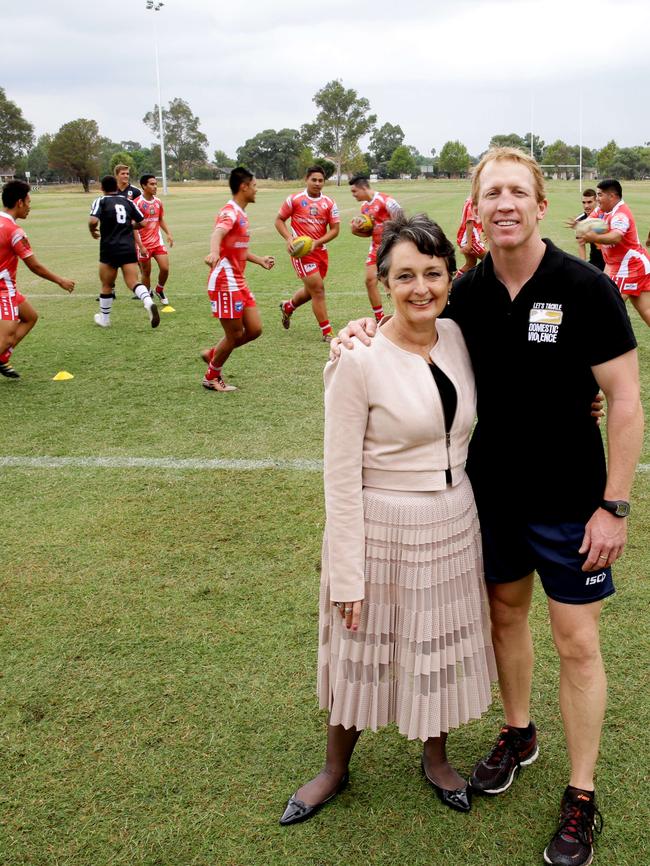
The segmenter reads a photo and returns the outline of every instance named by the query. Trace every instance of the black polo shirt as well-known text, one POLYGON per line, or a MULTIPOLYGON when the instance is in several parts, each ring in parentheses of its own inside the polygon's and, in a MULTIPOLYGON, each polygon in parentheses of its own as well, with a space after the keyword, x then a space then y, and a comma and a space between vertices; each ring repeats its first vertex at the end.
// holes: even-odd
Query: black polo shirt
POLYGON ((472 361, 477 384, 478 422, 470 446, 467 466, 480 510, 502 508, 530 520, 586 520, 601 501, 606 480, 606 468, 601 433, 590 413, 590 405, 598 388, 590 367, 612 360, 636 347, 636 340, 621 296, 610 279, 591 265, 556 248, 548 239, 544 241, 547 249, 536 272, 512 301, 506 288, 496 277, 490 255, 453 285, 448 313, 461 327, 472 361))
POLYGON ((128 199, 133 201, 142 195, 141 190, 130 184, 121 191, 118 187, 117 194, 128 199))

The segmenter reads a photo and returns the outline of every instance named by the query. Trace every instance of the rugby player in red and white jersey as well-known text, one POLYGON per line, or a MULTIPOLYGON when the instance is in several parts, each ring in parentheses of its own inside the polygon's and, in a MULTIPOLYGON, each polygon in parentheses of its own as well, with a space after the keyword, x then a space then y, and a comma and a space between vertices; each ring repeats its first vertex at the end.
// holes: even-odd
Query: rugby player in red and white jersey
POLYGON ((144 248, 144 253, 138 246, 138 262, 140 267, 143 284, 149 289, 151 285, 151 259, 155 260, 159 268, 158 279, 155 292, 161 303, 166 306, 169 302, 165 291, 165 287, 169 274, 169 261, 168 250, 164 243, 161 230, 165 232, 169 248, 173 247, 173 239, 164 216, 164 208, 162 202, 157 197, 157 180, 155 175, 149 173, 141 176, 140 180, 142 195, 135 200, 135 204, 142 213, 144 218, 140 232, 140 239, 144 248))
POLYGON ((42 278, 55 283, 69 293, 74 290, 75 282, 56 275, 39 262, 33 253, 24 231, 17 225, 16 220, 27 218, 31 205, 29 184, 18 179, 5 184, 2 190, 3 209, 0 213, 0 374, 8 378, 19 378, 19 374, 8 361, 16 346, 34 326, 38 318, 36 310, 16 288, 16 278, 18 259, 22 259, 31 272, 42 278))
POLYGON ((487 250, 482 237, 483 227, 478 216, 474 210, 471 195, 464 202, 460 225, 457 234, 457 243, 465 259, 463 266, 457 270, 458 277, 475 267, 479 259, 481 260, 485 257, 487 250))
POLYGON ((294 269, 304 285, 289 300, 280 302, 283 328, 289 328, 291 316, 296 308, 311 300, 313 312, 321 331, 323 341, 328 342, 332 339, 332 331, 327 312, 324 281, 328 268, 328 254, 325 245, 339 235, 340 221, 338 208, 334 200, 321 192, 325 182, 324 169, 318 165, 308 167, 306 174, 306 188, 301 192, 289 196, 281 206, 274 226, 287 243, 287 249, 290 254, 294 237, 305 235, 313 239, 312 249, 305 257, 291 259, 294 269), (287 219, 291 219, 291 231, 286 224, 287 219))
POLYGON ((597 184, 597 196, 598 206, 591 214, 591 218, 600 218, 608 224, 610 231, 600 234, 590 231, 583 235, 583 240, 589 243, 597 243, 601 248, 605 262, 605 271, 615 283, 624 298, 628 297, 646 324, 650 326, 650 258, 640 242, 633 215, 623 200, 621 183, 615 179, 604 179, 597 184))
POLYGON ((202 384, 207 389, 222 392, 237 390, 234 386, 226 384, 222 376, 222 368, 234 349, 258 338, 262 332, 261 321, 254 296, 246 284, 244 273, 247 262, 252 262, 270 271, 275 262, 273 256, 259 257, 249 250, 250 237, 248 217, 245 212, 247 205, 254 202, 256 197, 256 181, 253 174, 245 168, 237 167, 230 172, 229 184, 234 197, 218 213, 210 243, 210 253, 204 259, 211 269, 208 284, 208 294, 211 304, 213 316, 219 319, 224 331, 224 336, 215 347, 203 351, 202 356, 208 365, 202 384))
MULTIPOLYGON (((355 175, 349 182, 351 193, 355 200, 363 203, 361 207, 361 214, 368 216, 372 219, 374 225, 368 254, 365 264, 366 272, 365 283, 369 299, 376 321, 380 322, 384 314, 380 291, 378 285, 376 262, 376 257, 383 232, 384 223, 400 214, 402 210, 398 202, 387 194, 375 191, 370 187, 369 178, 363 175, 355 175)), ((364 238, 366 234, 359 234, 359 217, 354 217, 351 222, 352 233, 364 238)))

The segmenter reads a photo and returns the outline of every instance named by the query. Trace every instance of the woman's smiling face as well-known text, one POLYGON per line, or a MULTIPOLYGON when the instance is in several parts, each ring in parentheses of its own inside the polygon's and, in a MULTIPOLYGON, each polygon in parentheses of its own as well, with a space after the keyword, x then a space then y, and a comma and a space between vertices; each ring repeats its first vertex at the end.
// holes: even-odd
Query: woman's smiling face
POLYGON ((445 259, 421 253, 412 241, 401 241, 394 246, 390 253, 390 266, 388 274, 387 285, 393 300, 395 315, 406 324, 417 325, 437 318, 444 309, 447 303, 451 281, 445 259))

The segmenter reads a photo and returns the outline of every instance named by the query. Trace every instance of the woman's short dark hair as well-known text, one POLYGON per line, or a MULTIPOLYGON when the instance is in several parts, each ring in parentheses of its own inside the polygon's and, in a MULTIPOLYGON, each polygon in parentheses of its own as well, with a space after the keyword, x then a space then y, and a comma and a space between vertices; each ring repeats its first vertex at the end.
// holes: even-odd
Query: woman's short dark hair
POLYGON ((376 258, 378 277, 385 283, 390 269, 391 253, 393 248, 398 242, 409 241, 414 243, 419 252, 425 255, 438 257, 445 261, 449 275, 453 277, 456 270, 455 248, 453 244, 448 240, 440 226, 425 214, 421 213, 411 217, 402 214, 385 223, 381 241, 376 258))

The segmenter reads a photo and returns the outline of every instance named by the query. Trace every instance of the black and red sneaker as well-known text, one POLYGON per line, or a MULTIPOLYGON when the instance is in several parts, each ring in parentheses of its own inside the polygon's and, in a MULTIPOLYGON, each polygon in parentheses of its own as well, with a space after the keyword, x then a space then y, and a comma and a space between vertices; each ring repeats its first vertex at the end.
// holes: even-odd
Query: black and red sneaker
POLYGON ((508 789, 522 766, 530 765, 537 759, 539 752, 535 725, 531 721, 530 726, 530 737, 523 737, 516 728, 508 725, 503 726, 492 750, 475 766, 470 779, 470 785, 475 793, 489 795, 496 795, 502 793, 508 789))
POLYGON ((594 830, 599 833, 602 831, 603 823, 602 815, 596 807, 594 793, 585 791, 567 786, 562 798, 559 828, 544 851, 544 862, 553 866, 589 866, 593 860, 593 850, 594 830))
POLYGON ((4 377, 16 379, 20 378, 20 375, 13 367, 9 362, 0 362, 0 375, 4 376, 4 377))
POLYGON ((281 322, 284 329, 290 329, 291 318, 292 312, 287 312, 285 305, 287 302, 282 300, 279 305, 281 313, 281 322))

